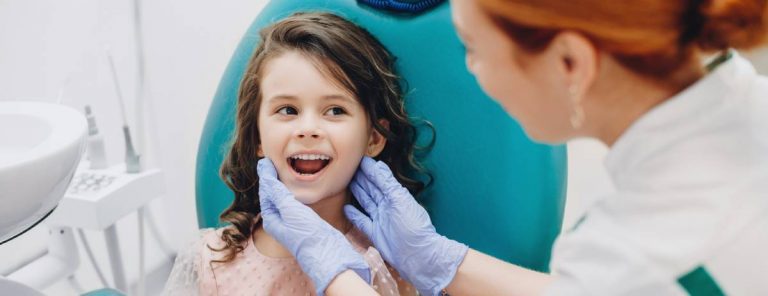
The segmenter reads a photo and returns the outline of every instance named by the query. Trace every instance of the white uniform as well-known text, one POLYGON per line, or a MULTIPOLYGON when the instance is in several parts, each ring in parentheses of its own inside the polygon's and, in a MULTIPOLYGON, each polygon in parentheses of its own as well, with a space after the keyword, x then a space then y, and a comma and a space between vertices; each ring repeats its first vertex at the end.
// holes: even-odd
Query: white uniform
POLYGON ((732 51, 732 57, 692 86, 646 113, 628 129, 613 146, 606 159, 606 165, 617 192, 597 201, 573 229, 562 234, 554 245, 551 269, 557 276, 548 290, 548 295, 753 295, 768 295, 768 78, 758 76, 749 62, 732 51))

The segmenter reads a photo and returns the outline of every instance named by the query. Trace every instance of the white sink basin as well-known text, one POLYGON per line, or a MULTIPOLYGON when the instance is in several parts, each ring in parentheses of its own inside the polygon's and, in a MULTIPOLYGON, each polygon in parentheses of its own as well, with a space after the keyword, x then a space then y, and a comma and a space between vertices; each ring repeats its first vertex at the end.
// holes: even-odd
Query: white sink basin
POLYGON ((66 106, 47 103, 6 101, 0 101, 0 244, 22 233, 48 215, 56 206, 65 193, 84 151, 87 128, 85 117, 75 109, 66 106))

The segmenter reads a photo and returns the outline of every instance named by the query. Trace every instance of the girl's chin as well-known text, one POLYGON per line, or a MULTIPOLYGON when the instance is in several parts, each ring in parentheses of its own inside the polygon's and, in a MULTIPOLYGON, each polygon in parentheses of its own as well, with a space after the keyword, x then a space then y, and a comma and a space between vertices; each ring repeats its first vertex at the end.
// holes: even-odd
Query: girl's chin
POLYGON ((342 196, 346 189, 340 189, 340 191, 336 193, 318 190, 316 189, 304 188, 293 190, 289 188, 289 189, 294 195, 297 201, 309 206, 315 204, 324 200, 342 196))
POLYGON ((295 196, 296 200, 306 205, 311 205, 320 201, 327 197, 323 194, 320 194, 314 190, 303 189, 293 190, 289 189, 295 196))
POLYGON ((322 200, 323 198, 324 197, 309 196, 311 197, 301 196, 296 196, 296 199, 300 202, 306 205, 311 205, 316 203, 322 200))

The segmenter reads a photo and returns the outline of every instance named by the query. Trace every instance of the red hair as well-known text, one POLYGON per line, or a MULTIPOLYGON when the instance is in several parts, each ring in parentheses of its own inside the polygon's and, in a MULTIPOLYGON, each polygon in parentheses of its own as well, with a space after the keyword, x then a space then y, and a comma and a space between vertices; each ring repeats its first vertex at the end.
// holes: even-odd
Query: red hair
POLYGON ((591 40, 596 47, 612 55, 625 66, 636 72, 658 78, 665 78, 683 65, 690 62, 696 51, 709 52, 730 48, 749 49, 762 44, 768 38, 768 0, 643 0, 621 1, 591 0, 479 0, 484 10, 494 21, 517 44, 529 52, 537 52, 544 49, 559 31, 568 30, 579 32, 591 40))

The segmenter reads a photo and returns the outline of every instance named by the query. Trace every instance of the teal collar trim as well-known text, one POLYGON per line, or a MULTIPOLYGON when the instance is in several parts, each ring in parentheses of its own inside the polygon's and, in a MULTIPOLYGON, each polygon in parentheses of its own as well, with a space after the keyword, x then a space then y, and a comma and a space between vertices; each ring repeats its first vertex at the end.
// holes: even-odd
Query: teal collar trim
POLYGON ((725 295, 715 280, 704 267, 700 265, 695 269, 677 279, 678 283, 692 296, 718 296, 725 295))
POLYGON ((719 66, 733 57, 733 50, 728 49, 724 51, 718 56, 713 60, 705 66, 705 68, 707 72, 711 72, 719 66))

